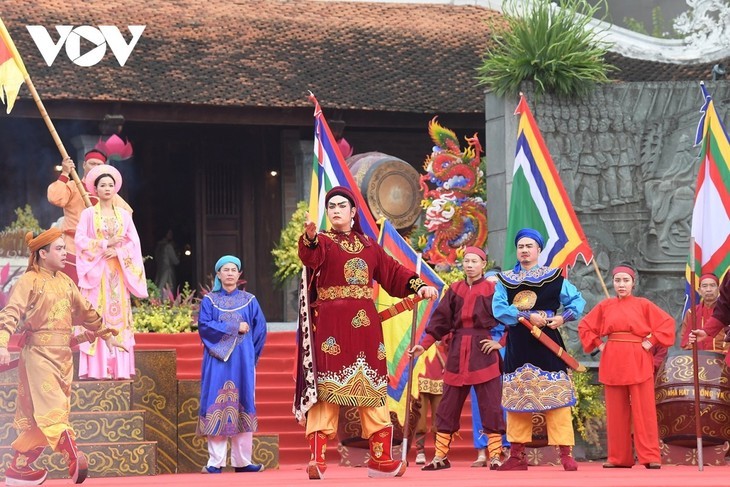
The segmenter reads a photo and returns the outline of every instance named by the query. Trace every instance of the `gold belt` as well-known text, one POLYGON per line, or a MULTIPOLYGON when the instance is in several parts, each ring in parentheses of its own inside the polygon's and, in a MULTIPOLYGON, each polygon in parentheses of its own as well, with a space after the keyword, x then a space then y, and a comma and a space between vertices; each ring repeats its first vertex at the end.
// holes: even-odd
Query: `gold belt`
POLYGON ((608 335, 608 341, 628 342, 635 343, 642 343, 645 339, 629 332, 615 332, 608 335))
POLYGON ((26 342, 27 345, 34 346, 63 346, 67 347, 70 346, 71 340, 71 334, 62 334, 50 332, 35 332, 28 335, 26 342))
POLYGON ((373 290, 370 286, 360 285, 348 285, 344 286, 335 286, 319 288, 317 290, 317 295, 319 300, 331 300, 348 298, 355 299, 372 299, 373 295, 373 290))

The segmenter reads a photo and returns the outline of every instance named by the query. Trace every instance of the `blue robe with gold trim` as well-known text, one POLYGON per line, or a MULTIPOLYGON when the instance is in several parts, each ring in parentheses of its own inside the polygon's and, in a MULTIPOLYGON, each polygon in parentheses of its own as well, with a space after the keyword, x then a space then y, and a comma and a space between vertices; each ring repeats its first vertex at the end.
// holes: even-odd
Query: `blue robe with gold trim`
POLYGON ((222 290, 208 293, 201 302, 199 317, 199 333, 204 345, 204 353, 201 376, 200 411, 196 434, 208 436, 230 436, 245 432, 257 431, 257 419, 255 405, 255 366, 262 351, 266 337, 267 323, 257 300, 253 294, 236 289, 232 293, 222 290), (250 331, 243 335, 238 334, 239 324, 243 321, 249 323, 250 331))

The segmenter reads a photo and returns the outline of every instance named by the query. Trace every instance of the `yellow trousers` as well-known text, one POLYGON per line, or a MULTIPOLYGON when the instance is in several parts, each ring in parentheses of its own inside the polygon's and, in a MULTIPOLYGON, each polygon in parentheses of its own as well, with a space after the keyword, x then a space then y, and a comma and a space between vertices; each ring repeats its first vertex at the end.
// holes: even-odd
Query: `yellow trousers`
MULTIPOLYGON (((317 431, 321 431, 331 439, 336 435, 338 427, 339 413, 340 405, 326 402, 318 402, 307 412, 306 429, 305 436, 317 431)), ((361 422, 362 434, 363 438, 368 438, 378 431, 391 424, 389 412, 386 405, 378 407, 358 407, 361 422)))
MULTIPOLYGON (((571 407, 563 407, 543 412, 545 416, 548 436, 548 445, 556 445, 573 446, 575 443, 572 422, 571 407)), ((532 441, 532 412, 513 412, 507 411, 507 420, 506 428, 507 440, 511 443, 528 443, 532 441)))

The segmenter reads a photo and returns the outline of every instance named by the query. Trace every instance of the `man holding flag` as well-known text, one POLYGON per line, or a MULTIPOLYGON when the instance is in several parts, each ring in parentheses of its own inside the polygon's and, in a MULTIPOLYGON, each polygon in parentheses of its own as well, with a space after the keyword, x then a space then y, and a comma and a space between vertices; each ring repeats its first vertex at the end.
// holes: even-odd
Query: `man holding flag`
POLYGON ((317 233, 317 224, 308 219, 299 242, 299 256, 305 266, 313 271, 313 279, 307 283, 312 301, 312 351, 316 384, 316 401, 306 413, 306 434, 311 448, 311 459, 307 469, 310 479, 322 479, 326 466, 325 461, 326 441, 337 433, 339 406, 357 406, 364 437, 369 438, 370 454, 367 473, 371 477, 391 477, 404 475, 406 463, 392 458, 393 427, 386 403, 388 379, 385 348, 380 320, 373 302, 373 280, 377 281, 391 296, 404 297, 416 292, 420 298, 434 299, 438 296, 436 289, 425 284, 419 276, 394 260, 371 238, 362 233, 355 194, 345 186, 335 186, 325 195, 324 202, 331 230, 317 233))
MULTIPOLYGON (((727 182, 730 178, 730 140, 712 98, 702 83, 701 88, 705 103, 701 109, 702 114, 697 131, 695 144, 701 144, 700 165, 697 182, 694 211, 692 217, 691 234, 695 243, 694 251, 696 268, 692 269, 688 264, 687 273, 689 283, 691 273, 700 276, 707 273, 712 273, 722 279, 718 300, 711 317, 704 325, 704 329, 698 327, 689 334, 688 340, 689 344, 714 336, 721 331, 723 327, 730 324, 730 278, 726 275, 730 262, 730 189, 727 182)), ((687 287, 688 293, 696 291, 687 287)))

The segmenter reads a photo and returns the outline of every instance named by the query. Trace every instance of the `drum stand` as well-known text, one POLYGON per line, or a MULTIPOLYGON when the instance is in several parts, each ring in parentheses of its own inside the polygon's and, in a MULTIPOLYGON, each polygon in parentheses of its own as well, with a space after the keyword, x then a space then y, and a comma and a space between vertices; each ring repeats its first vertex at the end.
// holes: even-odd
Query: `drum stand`
MULTIPOLYGON (((660 448, 663 464, 688 465, 697 465, 697 449, 692 447, 688 447, 670 444, 667 444, 660 440, 660 448)), ((705 446, 702 448, 703 460, 704 465, 726 466, 725 456, 730 448, 730 444, 727 441, 720 445, 710 446, 705 446)))

